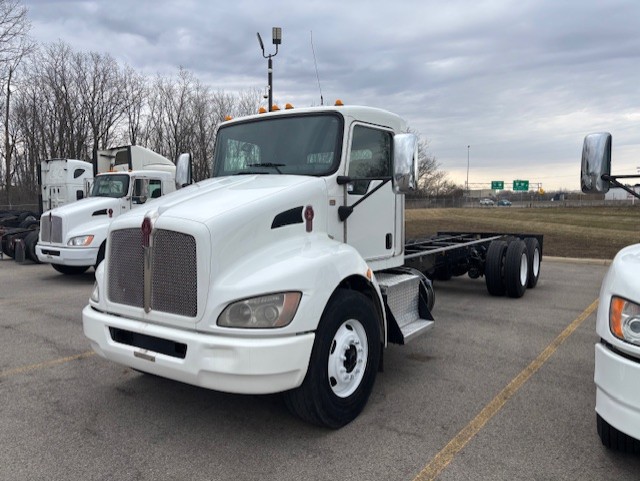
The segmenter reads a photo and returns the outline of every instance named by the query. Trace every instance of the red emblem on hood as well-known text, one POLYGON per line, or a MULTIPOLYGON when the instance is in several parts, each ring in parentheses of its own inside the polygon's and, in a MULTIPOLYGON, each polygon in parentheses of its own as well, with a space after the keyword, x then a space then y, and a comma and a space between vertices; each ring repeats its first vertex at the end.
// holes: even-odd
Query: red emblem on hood
POLYGON ((141 228, 142 234, 142 246, 146 248, 147 247, 149 247, 150 243, 150 237, 152 229, 152 226, 151 219, 147 217, 145 217, 142 224, 141 228))

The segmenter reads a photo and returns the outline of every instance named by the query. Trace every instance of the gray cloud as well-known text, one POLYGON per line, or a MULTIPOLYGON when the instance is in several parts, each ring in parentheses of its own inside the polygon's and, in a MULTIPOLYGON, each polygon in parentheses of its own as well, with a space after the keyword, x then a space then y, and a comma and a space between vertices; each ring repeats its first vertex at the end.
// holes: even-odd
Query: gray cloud
POLYGON ((76 49, 106 52, 148 74, 174 74, 181 65, 214 87, 229 90, 266 86, 266 61, 262 58, 255 35, 260 30, 268 51, 275 51, 270 41, 272 25, 283 27, 283 42, 274 62, 274 89, 276 100, 300 106, 319 105, 320 99, 310 40, 311 30, 325 104, 339 98, 348 103, 379 106, 400 114, 429 141, 431 150, 454 180, 462 184, 466 175, 468 144, 470 156, 470 183, 523 178, 542 183, 545 188, 577 188, 581 140, 589 131, 610 130, 614 135, 614 170, 632 173, 640 165, 637 122, 640 118, 637 78, 640 50, 640 5, 632 0, 600 2, 596 0, 556 2, 552 0, 420 1, 384 2, 351 1, 265 2, 246 0, 231 2, 122 0, 96 1, 27 0, 35 38, 45 43, 61 39, 76 49))

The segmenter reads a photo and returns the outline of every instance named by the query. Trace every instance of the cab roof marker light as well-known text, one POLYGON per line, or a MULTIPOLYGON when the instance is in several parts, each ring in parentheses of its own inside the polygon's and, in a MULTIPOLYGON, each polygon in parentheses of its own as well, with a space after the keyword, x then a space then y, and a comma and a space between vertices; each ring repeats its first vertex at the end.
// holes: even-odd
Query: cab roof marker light
POLYGON ((225 121, 229 121, 233 119, 233 117, 229 115, 226 115, 224 119, 225 121))
POLYGON ((263 114, 267 112, 267 111, 264 107, 260 107, 258 111, 259 114, 263 114))
POLYGON ((285 107, 285 111, 286 110, 294 109, 293 105, 289 103, 286 103, 285 107))
POLYGON ((335 106, 344 106, 343 102, 339 99, 338 98, 335 102, 335 106))
POLYGON ((272 111, 279 111, 280 109, 278 105, 277 104, 273 104, 272 109, 272 111))

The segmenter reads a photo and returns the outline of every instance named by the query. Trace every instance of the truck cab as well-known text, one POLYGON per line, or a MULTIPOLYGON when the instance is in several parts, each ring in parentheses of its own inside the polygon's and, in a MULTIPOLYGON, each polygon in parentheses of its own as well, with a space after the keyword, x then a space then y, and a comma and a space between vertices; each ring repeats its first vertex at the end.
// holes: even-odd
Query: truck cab
POLYGON ((96 267, 105 257, 107 231, 112 221, 119 216, 175 189, 175 165, 169 160, 150 150, 137 146, 126 146, 99 152, 99 158, 111 161, 97 164, 103 168, 110 168, 107 172, 101 173, 94 178, 89 196, 77 202, 49 210, 41 214, 39 239, 36 248, 37 258, 44 263, 50 263, 55 270, 64 274, 80 274, 92 266, 96 267), (162 170, 127 170, 133 166, 148 167, 162 166, 162 170), (117 165, 112 160, 125 158, 127 161, 117 165))
POLYGON ((250 394, 282 393, 291 412, 311 423, 337 428, 353 420, 365 406, 382 362, 382 351, 389 342, 404 344, 433 327, 431 283, 423 274, 404 265, 404 194, 416 186, 417 141, 399 116, 376 108, 338 105, 266 113, 227 121, 218 130, 212 166, 213 178, 199 182, 116 219, 109 227, 106 259, 96 270, 96 286, 83 314, 84 331, 94 350, 101 356, 137 370, 220 391, 250 394))
MULTIPOLYGON (((640 284, 637 279, 640 268, 640 243, 623 248, 614 258, 602 283, 596 321, 596 330, 599 340, 595 346, 596 421, 598 434, 604 446, 623 451, 640 453, 640 284)), ((582 157, 581 188, 584 193, 606 193, 613 184, 640 198, 633 190, 619 180, 640 177, 636 175, 611 175, 611 154, 612 136, 608 133, 588 134, 584 141, 582 157)))
POLYGON ((94 170, 92 164, 88 162, 75 159, 49 159, 41 162, 39 173, 41 190, 40 194, 42 199, 41 212, 61 206, 86 197, 86 188, 88 184, 94 178, 94 170))

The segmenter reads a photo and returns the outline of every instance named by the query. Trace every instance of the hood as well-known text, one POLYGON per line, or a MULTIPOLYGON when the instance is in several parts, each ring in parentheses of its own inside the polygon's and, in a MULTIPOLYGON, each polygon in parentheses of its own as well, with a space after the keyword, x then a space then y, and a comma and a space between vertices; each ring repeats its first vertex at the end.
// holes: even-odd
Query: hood
POLYGON ((119 213, 120 207, 120 199, 108 197, 89 197, 52 210, 43 214, 43 216, 49 214, 66 219, 74 218, 79 216, 84 217, 88 220, 92 217, 103 215, 106 216, 109 208, 113 210, 114 217, 119 213))
POLYGON ((603 283, 603 287, 606 287, 610 294, 626 298, 636 303, 640 304, 640 285, 638 282, 638 273, 640 273, 640 243, 626 247, 617 253, 607 275, 607 283, 603 283))
MULTIPOLYGON (((174 306, 193 305, 192 293, 197 292, 198 316, 203 316, 204 307, 210 299, 207 295, 211 282, 221 289, 232 274, 256 266, 256 259, 286 256, 318 236, 326 236, 328 204, 326 183, 323 178, 268 174, 236 176, 207 180, 164 196, 143 207, 119 217, 110 226, 111 236, 116 230, 133 229, 141 232, 145 217, 151 218, 156 233, 152 264, 159 281, 152 289, 161 289, 165 283, 172 286, 171 293, 174 306), (313 219, 305 220, 304 211, 309 219, 313 211, 313 219), (180 286, 193 286, 184 290, 180 286)), ((135 287, 143 284, 142 269, 131 275, 127 267, 131 253, 141 259, 140 237, 123 234, 119 238, 118 251, 106 257, 106 271, 118 277, 119 273, 134 279, 135 287)), ((158 314, 152 309, 158 320, 172 325, 191 326, 200 318, 178 319, 162 312, 158 314)), ((129 307, 114 303, 110 308, 114 312, 126 314, 129 307)), ((145 312, 136 304, 139 316, 145 319, 145 312)), ((164 293, 157 298, 164 299, 170 294, 164 293)))
MULTIPOLYGON (((67 204, 53 209, 42 214, 41 219, 49 217, 57 218, 57 224, 59 227, 59 234, 51 236, 52 244, 66 244, 70 235, 77 235, 77 229, 80 228, 80 234, 84 233, 83 230, 86 227, 91 230, 95 229, 95 224, 104 225, 102 229, 106 234, 106 226, 114 218, 120 214, 122 199, 106 197, 91 197, 67 204), (109 218, 108 213, 111 208, 112 212, 112 218, 109 218)), ((51 226, 51 222, 47 225, 51 226)))
MULTIPOLYGON (((284 175, 266 175, 246 175, 209 179, 184 188, 179 191, 169 194, 126 216, 126 222, 140 225, 144 217, 151 211, 156 211, 160 219, 174 218, 189 220, 208 225, 212 224, 219 217, 229 218, 237 214, 249 212, 253 213, 264 212, 265 216, 273 212, 273 217, 284 210, 308 205, 318 194, 326 196, 326 185, 324 179, 315 177, 284 175)), ((316 210, 322 206, 313 206, 316 210)))

